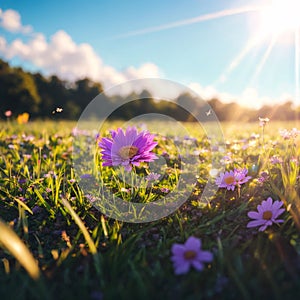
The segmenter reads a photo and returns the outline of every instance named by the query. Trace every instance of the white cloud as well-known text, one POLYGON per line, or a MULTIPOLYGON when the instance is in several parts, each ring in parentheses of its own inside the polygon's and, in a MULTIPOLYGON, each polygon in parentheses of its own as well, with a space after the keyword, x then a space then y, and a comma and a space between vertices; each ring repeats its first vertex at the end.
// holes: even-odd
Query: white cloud
POLYGON ((204 88, 199 83, 193 82, 191 83, 190 83, 188 87, 192 90, 194 91, 205 100, 210 99, 216 96, 217 96, 217 92, 215 90, 212 86, 204 88))
POLYGON ((283 94, 276 99, 265 96, 261 96, 255 88, 246 88, 239 96, 228 93, 222 92, 217 91, 213 86, 202 87, 199 83, 192 82, 188 87, 197 93, 201 97, 205 100, 209 100, 213 98, 216 98, 225 103, 235 102, 242 106, 250 108, 258 109, 264 105, 282 104, 287 101, 293 99, 293 96, 289 94, 283 94))
POLYGON ((27 34, 32 32, 32 27, 29 25, 24 26, 21 22, 21 18, 20 14, 16 11, 11 9, 4 11, 0 8, 0 27, 1 27, 8 31, 16 33, 18 32, 22 33, 27 34))
MULTIPOLYGON (((104 87, 108 88, 126 81, 140 78, 151 77, 160 77, 160 70, 156 65, 151 63, 144 63, 139 68, 129 67, 123 71, 119 71, 112 67, 104 64, 101 58, 88 43, 76 44, 68 34, 64 30, 57 31, 48 42, 43 34, 34 34, 28 42, 24 42, 20 39, 16 39, 8 44, 4 38, 0 38, 0 52, 6 59, 10 59, 17 57, 34 65, 42 70, 47 74, 55 74, 64 79, 73 80, 85 77, 88 77, 96 81, 103 83, 104 87)), ((132 90, 140 91, 141 87, 132 85, 132 90)), ((128 93, 130 90, 124 92, 128 93)))
POLYGON ((149 77, 147 78, 153 77, 157 77, 157 74, 159 74, 159 69, 155 64, 151 63, 145 63, 138 69, 137 69, 133 67, 128 67, 125 71, 124 73, 129 80, 132 80, 140 77, 141 74, 142 76, 143 77, 149 77))

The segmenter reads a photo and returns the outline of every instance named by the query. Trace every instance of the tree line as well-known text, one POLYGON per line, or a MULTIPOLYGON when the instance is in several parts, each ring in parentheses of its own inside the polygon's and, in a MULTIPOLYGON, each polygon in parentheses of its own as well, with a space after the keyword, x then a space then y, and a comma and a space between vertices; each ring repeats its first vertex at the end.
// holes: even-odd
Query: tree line
MULTIPOLYGON (((12 67, 6 62, 0 59, 0 110, 1 114, 0 118, 5 119, 5 111, 12 111, 14 117, 27 111, 32 119, 44 119, 51 118, 54 113, 56 118, 77 120, 90 101, 103 92, 103 87, 101 83, 92 81, 88 78, 80 79, 74 82, 63 80, 56 76, 46 77, 39 73, 32 73, 25 71, 19 67, 12 67)), ((133 94, 126 97, 125 98, 119 95, 113 96, 108 96, 102 93, 101 100, 106 107, 113 107, 116 102, 119 106, 110 117, 112 119, 129 119, 135 116, 154 112, 170 116, 180 121, 193 121, 203 113, 203 103, 188 93, 183 94, 178 96, 174 102, 154 100, 149 92, 145 90, 138 94, 133 94), (142 99, 144 100, 127 103, 126 99, 135 99, 142 99), (182 106, 188 108, 186 111, 182 106)), ((298 119, 298 110, 295 109, 291 101, 282 104, 278 104, 271 106, 264 106, 257 110, 243 107, 234 102, 230 103, 223 103, 218 99, 214 98, 207 101, 220 121, 237 121, 246 122, 257 121, 259 117, 268 117, 273 120, 278 120, 285 121, 298 119)))

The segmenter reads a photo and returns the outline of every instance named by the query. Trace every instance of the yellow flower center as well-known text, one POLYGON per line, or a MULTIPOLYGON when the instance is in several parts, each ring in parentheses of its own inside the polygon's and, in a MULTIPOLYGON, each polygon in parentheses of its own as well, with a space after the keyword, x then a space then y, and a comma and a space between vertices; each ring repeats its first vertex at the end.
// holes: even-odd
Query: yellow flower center
POLYGON ((263 212, 263 219, 266 220, 270 220, 272 217, 272 212, 270 211, 267 211, 263 212))
POLYGON ((122 159, 127 159, 131 158, 137 154, 138 150, 138 148, 134 146, 124 146, 120 148, 119 152, 118 152, 122 159))
POLYGON ((227 185, 229 185, 233 184, 235 180, 234 176, 229 176, 225 178, 224 181, 227 185))
POLYGON ((187 250, 189 251, 185 251, 184 256, 185 259, 190 260, 195 258, 197 254, 196 252, 192 250, 187 250))

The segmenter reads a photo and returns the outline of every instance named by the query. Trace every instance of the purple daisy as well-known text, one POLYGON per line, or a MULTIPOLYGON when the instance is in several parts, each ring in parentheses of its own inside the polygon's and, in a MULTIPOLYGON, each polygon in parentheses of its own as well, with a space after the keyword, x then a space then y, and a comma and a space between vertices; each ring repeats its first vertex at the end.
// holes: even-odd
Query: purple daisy
POLYGON ((152 172, 148 174, 145 178, 148 182, 153 182, 159 180, 159 179, 161 176, 161 175, 157 173, 152 172))
POLYGON ((102 138, 98 144, 101 149, 102 157, 103 161, 102 166, 117 166, 119 165, 124 166, 127 171, 131 171, 133 165, 135 166, 139 166, 141 162, 150 162, 158 158, 155 154, 151 152, 157 143, 153 141, 154 137, 155 136, 146 131, 143 131, 139 133, 135 127, 127 127, 125 133, 120 127, 116 131, 112 130, 111 133, 111 138, 102 138))
POLYGON ((273 202, 273 200, 270 196, 267 200, 262 201, 261 205, 257 205, 257 211, 259 212, 253 211, 248 212, 248 217, 255 220, 249 222, 247 225, 247 228, 255 227, 260 226, 259 231, 264 231, 267 227, 272 225, 274 223, 280 223, 285 222, 281 219, 277 219, 277 217, 281 215, 285 210, 284 208, 281 208, 284 202, 277 200, 273 202))
POLYGON ((268 118, 263 118, 259 117, 259 126, 263 127, 271 120, 268 118))
POLYGON ((299 130, 295 128, 294 128, 290 130, 285 129, 281 130, 279 130, 279 134, 285 139, 287 140, 289 139, 293 139, 298 138, 296 137, 300 134, 300 130, 299 130))
POLYGON ((251 176, 247 176, 248 172, 249 171, 245 168, 241 169, 234 169, 234 173, 236 182, 236 184, 240 185, 245 183, 249 181, 252 177, 251 176))
POLYGON ((234 173, 234 171, 230 170, 232 171, 227 171, 224 173, 220 173, 219 177, 216 178, 216 181, 215 181, 219 188, 227 188, 227 190, 232 190, 232 192, 235 188, 236 183, 234 173))
POLYGON ((215 181, 219 188, 227 188, 227 190, 231 190, 233 191, 237 185, 240 185, 245 183, 251 179, 251 176, 247 176, 248 172, 249 171, 246 168, 242 169, 235 169, 233 170, 220 173, 219 177, 217 177, 215 181))
POLYGON ((211 252, 207 251, 203 251, 201 248, 201 240, 195 237, 191 236, 184 244, 173 244, 171 251, 172 255, 171 260, 172 260, 176 275, 184 274, 188 272, 191 266, 192 266, 199 271, 203 270, 204 266, 203 262, 210 262, 213 260, 213 256, 211 252))

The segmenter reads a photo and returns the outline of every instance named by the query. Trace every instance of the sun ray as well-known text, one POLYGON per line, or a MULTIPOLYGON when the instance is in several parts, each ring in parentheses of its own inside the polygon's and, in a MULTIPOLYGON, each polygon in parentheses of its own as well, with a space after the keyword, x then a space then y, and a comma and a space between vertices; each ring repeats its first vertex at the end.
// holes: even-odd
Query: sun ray
POLYGON ((262 70, 262 69, 266 62, 277 40, 278 36, 279 35, 273 35, 270 43, 263 56, 261 60, 257 66, 254 74, 251 80, 250 79, 251 85, 254 82, 262 70))
POLYGON ((215 84, 224 83, 235 68, 237 68, 241 62, 245 57, 256 45, 260 43, 260 42, 264 37, 265 36, 261 34, 259 35, 255 35, 250 39, 249 40, 246 45, 242 50, 231 62, 227 68, 219 77, 216 81, 215 84))
POLYGON ((240 8, 228 9, 212 13, 207 14, 192 18, 178 21, 170 23, 138 30, 129 32, 118 36, 113 37, 116 38, 125 38, 135 36, 142 35, 150 33, 157 32, 169 29, 175 28, 206 21, 220 18, 233 15, 241 14, 254 11, 258 11, 262 9, 262 6, 247 6, 240 8))

